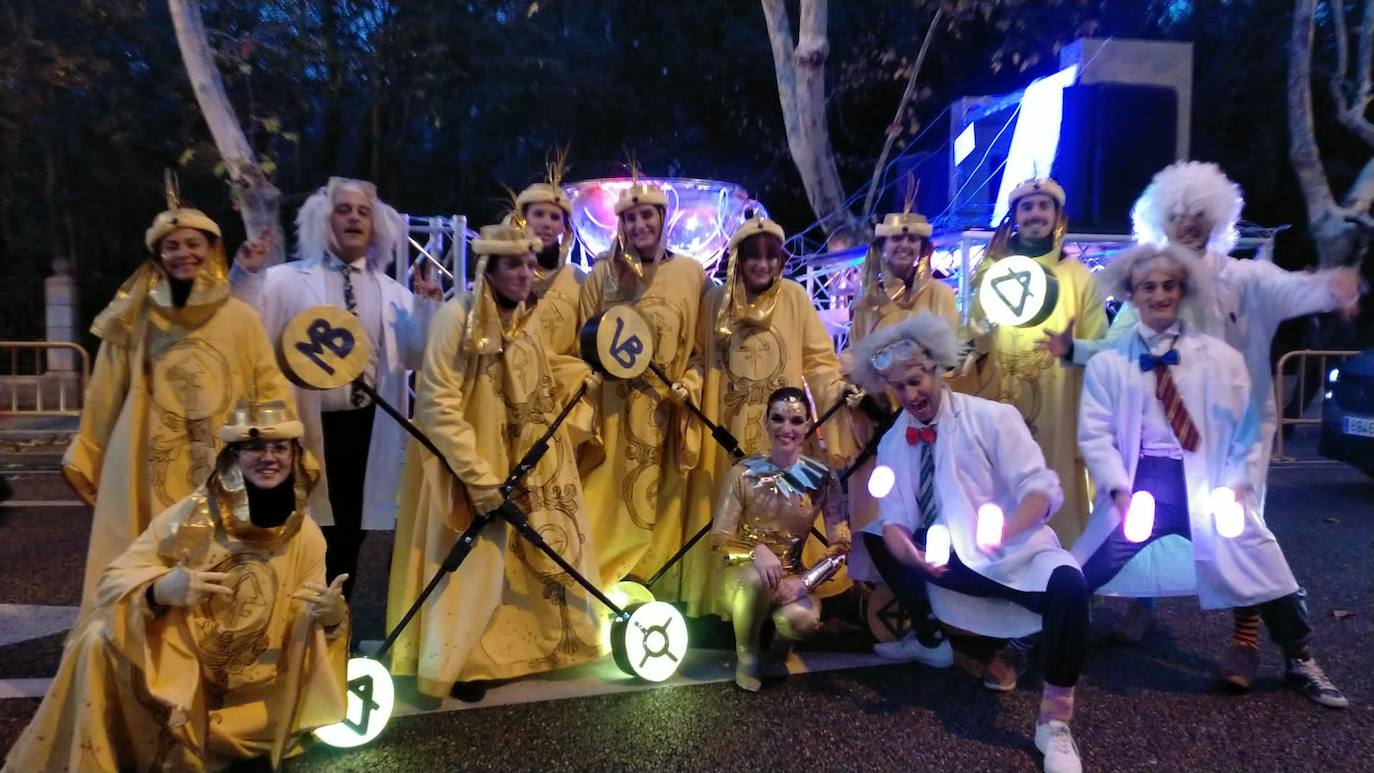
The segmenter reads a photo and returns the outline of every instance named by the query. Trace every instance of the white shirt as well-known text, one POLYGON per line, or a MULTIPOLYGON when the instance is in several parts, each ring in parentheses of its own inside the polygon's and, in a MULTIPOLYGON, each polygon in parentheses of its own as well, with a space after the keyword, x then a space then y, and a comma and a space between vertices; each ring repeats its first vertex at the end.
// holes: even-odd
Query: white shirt
MULTIPOLYGON (((1140 451, 1140 456, 1183 459, 1183 451, 1164 411, 1162 402, 1155 396, 1156 376, 1152 370, 1147 376, 1149 387, 1148 395, 1153 399, 1143 400, 1140 451)), ((1161 356, 1174 347, 1181 333, 1180 321, 1176 320, 1164 332, 1157 332, 1143 323, 1138 323, 1138 333, 1151 355, 1161 356)))
MULTIPOLYGON (((364 381, 375 389, 378 383, 379 353, 382 323, 381 286, 375 273, 368 265, 366 257, 361 257, 349 264, 355 304, 355 312, 367 336, 369 347, 369 358, 363 374, 364 381)), ((328 303, 341 308, 347 308, 344 290, 342 260, 332 254, 325 258, 324 282, 328 303)), ((351 386, 344 386, 324 391, 321 396, 321 410, 327 412, 355 409, 351 399, 351 386)))

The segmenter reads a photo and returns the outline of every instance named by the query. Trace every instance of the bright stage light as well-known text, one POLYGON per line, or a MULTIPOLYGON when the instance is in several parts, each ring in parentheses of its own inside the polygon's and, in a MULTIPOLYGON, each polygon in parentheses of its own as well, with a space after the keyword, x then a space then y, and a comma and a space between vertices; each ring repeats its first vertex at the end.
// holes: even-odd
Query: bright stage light
POLYGON ((1212 491, 1210 504, 1216 530, 1219 535, 1225 538, 1234 538, 1240 536, 1244 529, 1245 515, 1243 503, 1236 500, 1234 491, 1228 487, 1218 487, 1212 491))
POLYGON ((947 527, 939 522, 930 526, 927 531, 925 547, 925 559, 927 563, 936 566, 944 566, 949 562, 951 551, 951 536, 947 527))
POLYGON ((869 494, 876 499, 883 499, 889 494, 895 483, 895 474, 891 467, 885 464, 876 466, 870 475, 867 486, 869 494))
POLYGON ((626 608, 625 615, 615 620, 612 625, 613 655, 616 663, 624 672, 652 682, 660 682, 669 678, 680 667, 688 648, 688 635, 685 621, 681 613, 673 606, 663 602, 653 601, 626 608))
MULTIPOLYGON (((718 181, 684 178, 654 178, 641 177, 640 181, 660 185, 668 199, 665 228, 669 250, 698 260, 709 272, 722 257, 730 235, 745 219, 744 212, 750 208, 766 218, 767 210, 736 184, 718 181)), ((565 184, 563 188, 573 207, 572 225, 584 248, 593 256, 599 256, 608 250, 616 232, 618 221, 614 208, 621 192, 631 185, 629 177, 589 180, 565 184)))
POLYGON ((1008 198, 1011 191, 1024 180, 1050 175, 1058 148, 1063 114, 1063 88, 1074 85, 1078 72, 1078 65, 1071 65, 1063 70, 1031 83, 1025 90, 1016 119, 1016 124, 1010 144, 993 215, 989 224, 997 227, 1008 211, 1008 198))
POLYGON ((347 666, 347 707, 345 717, 341 722, 316 729, 314 735, 328 745, 341 748, 352 748, 368 743, 380 734, 388 722, 394 707, 394 687, 389 673, 379 661, 363 657, 356 657, 349 660, 347 666))
POLYGON ((995 548, 1001 545, 1005 519, 1004 514, 1000 507, 992 503, 987 503, 979 507, 977 516, 976 541, 980 548, 995 548))
POLYGON ((1139 543, 1148 539, 1152 533, 1155 519, 1155 501, 1153 496, 1150 492, 1141 490, 1133 493, 1125 518, 1123 531, 1125 536, 1130 542, 1139 543))

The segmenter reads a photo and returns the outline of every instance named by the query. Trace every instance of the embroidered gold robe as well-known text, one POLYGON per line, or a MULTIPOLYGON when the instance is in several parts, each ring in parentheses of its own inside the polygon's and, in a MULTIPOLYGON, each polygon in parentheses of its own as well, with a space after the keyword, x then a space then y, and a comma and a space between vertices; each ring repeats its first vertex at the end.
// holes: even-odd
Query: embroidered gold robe
POLYGON ((222 769, 234 759, 270 755, 277 734, 294 735, 344 719, 349 624, 327 629, 309 620, 306 605, 289 597, 307 582, 325 584, 325 544, 319 528, 301 507, 279 528, 258 528, 249 521, 241 480, 227 490, 218 475, 156 518, 100 575, 92 609, 69 638, 55 679, 33 719, 9 753, 5 770, 20 773, 55 771, 193 771, 222 769), (198 606, 155 609, 148 599, 149 587, 183 560, 191 570, 226 572, 233 596, 217 597, 198 606))
MULTIPOLYGON (((483 337, 478 351, 464 344, 474 299, 470 293, 447 302, 432 323, 422 369, 418 372, 414 420, 442 452, 459 479, 455 479, 432 453, 413 441, 404 468, 387 606, 388 628, 395 625, 421 592, 474 516, 465 485, 499 486, 516 463, 541 436, 589 372, 585 363, 547 353, 542 336, 522 308, 515 310, 514 322, 483 337)), ((436 697, 447 697, 455 681, 502 679, 561 668, 601 656, 599 626, 606 613, 563 570, 501 520, 488 525, 461 566, 444 580, 394 645, 391 673, 417 675, 420 692, 436 697)), ((597 565, 572 444, 565 425, 552 436, 549 451, 522 481, 530 493, 514 498, 533 526, 562 557, 595 583, 597 565)), ((483 299, 494 316, 494 301, 486 294, 483 299)))
POLYGON ((551 354, 579 357, 580 312, 579 305, 582 282, 582 276, 579 270, 570 264, 565 264, 536 284, 535 292, 539 299, 534 312, 543 335, 547 351, 551 354))
POLYGON ((183 499, 208 478, 222 445, 216 432, 240 398, 257 403, 282 400, 295 412, 294 400, 255 310, 230 296, 227 279, 210 278, 206 270, 197 278, 186 306, 174 308, 167 280, 149 261, 130 278, 91 328, 102 339, 86 395, 79 431, 63 456, 63 472, 70 485, 94 510, 83 590, 82 612, 89 609, 100 572, 146 528, 153 516, 183 499))
MULTIPOLYGON (((702 441, 699 423, 688 421, 687 409, 669 401, 667 387, 649 371, 626 383, 608 379, 602 384, 595 426, 597 437, 582 447, 583 484, 599 559, 601 581, 609 585, 631 574, 646 580, 682 546, 684 530, 684 507, 688 472, 697 464, 702 441)), ((581 320, 589 320, 614 305, 629 304, 644 317, 654 334, 654 361, 669 378, 682 383, 694 400, 700 401, 701 377, 687 368, 694 346, 700 302, 707 281, 701 265, 691 257, 669 255, 657 263, 639 266, 642 276, 637 276, 618 258, 601 257, 581 287, 581 320)))

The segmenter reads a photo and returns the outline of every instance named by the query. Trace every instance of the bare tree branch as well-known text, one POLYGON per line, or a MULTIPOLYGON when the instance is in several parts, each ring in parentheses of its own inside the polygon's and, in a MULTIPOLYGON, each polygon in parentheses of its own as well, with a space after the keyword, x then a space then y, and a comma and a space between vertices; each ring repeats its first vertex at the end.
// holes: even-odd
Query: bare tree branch
POLYGON ((1314 0, 1296 0, 1289 49, 1289 65, 1287 79, 1287 96, 1289 120, 1289 157, 1304 197, 1309 221, 1315 221, 1335 207, 1335 200, 1326 177, 1315 138, 1311 88, 1311 65, 1315 27, 1314 20, 1314 0))
POLYGON ((1356 73, 1348 73, 1348 34, 1342 0, 1334 0, 1327 4, 1331 7, 1336 48, 1336 67, 1329 84, 1335 106, 1338 121, 1349 130, 1369 145, 1374 146, 1374 123, 1365 115, 1371 100, 1371 64, 1374 60, 1374 0, 1366 0, 1358 45, 1356 73))
POLYGON ((1368 213, 1374 205, 1374 157, 1371 157, 1362 168, 1346 195, 1342 205, 1346 208, 1356 213, 1368 213))
POLYGON ((1338 113, 1347 110, 1348 100, 1345 88, 1345 81, 1349 67, 1348 56, 1348 35, 1343 0, 1334 0, 1328 4, 1331 9, 1336 61, 1329 82, 1329 87, 1338 113))
POLYGON ((884 145, 876 163, 867 194, 860 214, 865 220, 873 214, 873 209, 883 171, 897 135, 900 122, 915 92, 919 74, 934 33, 941 19, 945 7, 942 2, 937 8, 924 37, 906 86, 892 121, 887 128, 884 145))

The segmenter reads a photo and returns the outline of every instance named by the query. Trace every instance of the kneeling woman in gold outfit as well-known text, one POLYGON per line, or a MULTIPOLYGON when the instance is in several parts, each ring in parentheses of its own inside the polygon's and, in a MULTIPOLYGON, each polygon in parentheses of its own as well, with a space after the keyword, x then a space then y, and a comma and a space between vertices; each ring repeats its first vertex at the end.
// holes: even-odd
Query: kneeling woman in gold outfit
POLYGON ((851 541, 838 478, 827 465, 801 455, 801 448, 813 421, 805 392, 797 387, 783 387, 769 396, 764 424, 772 447, 768 454, 748 457, 734 466, 723 484, 712 524, 712 541, 726 565, 721 582, 724 606, 733 619, 737 652, 736 685, 751 692, 760 689, 760 636, 764 621, 771 617, 782 643, 808 638, 819 629, 820 602, 810 594, 802 576, 801 553, 818 512, 823 513, 830 544, 828 559, 847 555, 851 541))

